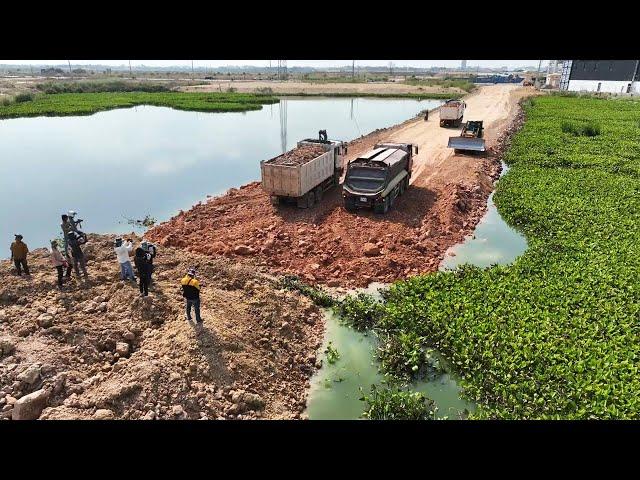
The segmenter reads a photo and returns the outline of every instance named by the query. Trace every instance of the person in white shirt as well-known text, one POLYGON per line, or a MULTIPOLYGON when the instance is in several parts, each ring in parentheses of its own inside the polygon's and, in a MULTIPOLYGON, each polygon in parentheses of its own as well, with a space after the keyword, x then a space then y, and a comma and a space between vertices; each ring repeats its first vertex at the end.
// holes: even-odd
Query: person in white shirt
POLYGON ((114 246, 114 250, 121 268, 121 276, 122 280, 127 280, 129 279, 134 281, 136 280, 131 263, 129 259, 129 255, 133 248, 131 240, 127 239, 126 243, 123 244, 122 238, 116 238, 114 246))

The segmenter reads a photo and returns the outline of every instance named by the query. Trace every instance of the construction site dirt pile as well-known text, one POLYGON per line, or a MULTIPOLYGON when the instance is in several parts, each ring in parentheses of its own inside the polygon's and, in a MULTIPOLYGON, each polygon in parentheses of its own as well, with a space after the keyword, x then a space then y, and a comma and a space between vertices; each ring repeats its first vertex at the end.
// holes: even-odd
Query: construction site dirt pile
MULTIPOLYGON (((299 209, 289 206, 273 207, 258 181, 230 191, 221 197, 211 198, 151 229, 146 235, 163 245, 180 248, 214 257, 243 258, 247 263, 263 266, 273 273, 298 275, 310 283, 338 287, 363 287, 374 281, 391 282, 408 276, 437 270, 448 249, 471 233, 486 211, 488 197, 501 170, 501 155, 510 137, 522 121, 516 102, 523 94, 514 95, 515 90, 499 90, 500 102, 508 106, 509 110, 494 113, 497 100, 482 98, 477 102, 487 111, 484 124, 495 125, 487 140, 490 149, 485 156, 454 155, 446 146, 446 139, 451 133, 450 129, 439 129, 437 113, 427 131, 422 119, 409 121, 391 129, 380 130, 349 143, 349 159, 354 158, 380 141, 412 141, 418 135, 425 139, 419 147, 423 160, 416 160, 412 185, 386 215, 379 215, 365 209, 351 214, 343 208, 340 187, 327 192, 322 201, 312 209, 299 209), (433 145, 431 130, 439 136, 437 145, 433 145)), ((475 101, 471 98, 467 101, 472 107, 475 101)))
POLYGON ((4 279, 0 285, 0 418, 85 419, 192 419, 302 418, 305 406, 309 379, 321 362, 316 356, 324 327, 320 313, 310 300, 296 292, 281 289, 277 283, 247 267, 223 258, 214 259, 169 248, 161 249, 155 261, 155 277, 148 297, 140 297, 137 285, 119 279, 119 269, 112 246, 114 236, 90 235, 85 251, 88 259, 89 281, 73 278, 66 283, 64 291, 57 291, 55 269, 50 266, 46 249, 33 250, 29 258, 32 278, 15 276, 10 261, 0 261, 0 273, 4 279), (196 265, 203 286, 201 296, 204 326, 200 328, 186 321, 179 281, 189 267, 196 265))
POLYGON ((322 147, 317 145, 302 145, 268 161, 267 164, 278 165, 302 165, 325 153, 326 150, 322 147))

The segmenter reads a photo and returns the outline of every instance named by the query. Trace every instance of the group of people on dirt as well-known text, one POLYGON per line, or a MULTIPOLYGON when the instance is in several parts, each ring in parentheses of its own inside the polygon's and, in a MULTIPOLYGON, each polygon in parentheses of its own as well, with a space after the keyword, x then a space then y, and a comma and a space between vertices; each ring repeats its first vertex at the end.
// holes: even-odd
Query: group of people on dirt
MULTIPOLYGON (((86 260, 81 246, 85 244, 88 236, 76 228, 83 220, 75 220, 75 212, 70 211, 68 215, 63 213, 61 227, 63 235, 63 251, 59 251, 59 244, 58 240, 51 241, 50 261, 57 271, 57 284, 59 289, 63 290, 65 277, 69 280, 73 268, 79 278, 81 270, 85 279, 88 279, 86 260)), ((157 254, 157 246, 143 239, 139 247, 135 248, 134 264, 138 274, 140 295, 148 297, 148 292, 154 270, 153 262, 157 254)), ((180 282, 186 305, 186 312, 187 320, 191 322, 191 311, 195 309, 196 325, 202 325, 202 320, 200 314, 200 283, 196 277, 196 272, 195 268, 190 268, 180 282)), ((114 251, 121 270, 121 280, 126 281, 137 281, 130 259, 130 254, 133 249, 133 242, 129 239, 116 238, 114 245, 114 251)), ((10 246, 11 258, 15 266, 17 275, 21 277, 23 269, 26 276, 31 277, 27 262, 27 257, 29 250, 21 234, 16 234, 14 242, 10 246)))

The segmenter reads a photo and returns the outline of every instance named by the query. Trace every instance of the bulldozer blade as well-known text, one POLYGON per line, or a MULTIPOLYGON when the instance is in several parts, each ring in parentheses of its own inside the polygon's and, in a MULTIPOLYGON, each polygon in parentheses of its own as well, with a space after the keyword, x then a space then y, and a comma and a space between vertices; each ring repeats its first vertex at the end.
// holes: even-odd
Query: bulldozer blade
POLYGON ((449 137, 448 147, 458 150, 480 152, 486 152, 485 140, 481 138, 466 138, 457 136, 459 137, 449 137))

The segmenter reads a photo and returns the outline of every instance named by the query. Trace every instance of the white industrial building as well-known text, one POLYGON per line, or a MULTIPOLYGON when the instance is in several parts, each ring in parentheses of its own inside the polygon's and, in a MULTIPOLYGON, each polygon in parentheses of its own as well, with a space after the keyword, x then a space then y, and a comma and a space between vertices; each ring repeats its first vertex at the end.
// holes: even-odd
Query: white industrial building
POLYGON ((598 92, 618 94, 640 94, 640 60, 564 60, 562 64, 560 82, 560 89, 577 92, 598 92))

